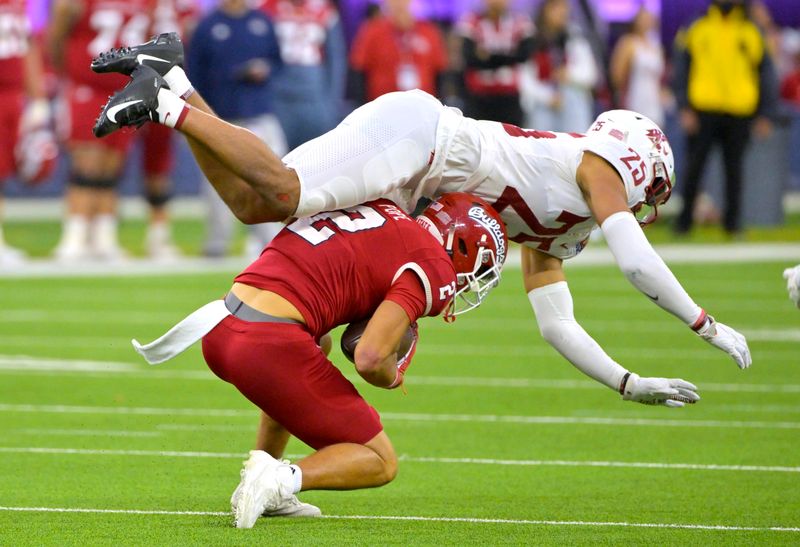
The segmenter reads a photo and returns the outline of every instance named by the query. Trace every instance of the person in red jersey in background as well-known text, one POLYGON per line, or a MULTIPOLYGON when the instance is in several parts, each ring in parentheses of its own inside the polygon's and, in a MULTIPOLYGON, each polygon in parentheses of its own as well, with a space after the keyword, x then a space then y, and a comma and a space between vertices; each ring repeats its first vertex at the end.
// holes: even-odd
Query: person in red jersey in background
POLYGON ((98 112, 109 95, 126 81, 122 77, 97 75, 89 69, 91 60, 101 52, 116 47, 140 43, 147 39, 150 32, 154 0, 53 0, 48 40, 50 53, 56 69, 65 77, 62 93, 65 111, 59 119, 71 158, 71 173, 66 192, 66 216, 60 241, 55 251, 56 258, 67 260, 78 260, 86 258, 116 259, 124 255, 117 239, 117 186, 133 134, 129 132, 120 132, 104 142, 93 138, 91 129, 98 112))
POLYGON ((370 101, 389 92, 419 89, 436 96, 440 86, 438 80, 449 64, 441 31, 432 23, 416 20, 410 9, 410 0, 387 0, 384 7, 385 15, 365 21, 356 36, 352 46, 350 62, 357 83, 352 86, 360 102, 370 101))
POLYGON ((347 72, 347 50, 339 13, 329 0, 265 0, 261 7, 273 22, 279 43, 283 66, 272 82, 275 102, 275 112, 285 132, 289 151, 335 127, 341 120, 344 108, 344 95, 347 72))
POLYGON ((520 65, 528 59, 533 50, 533 23, 527 15, 511 13, 508 0, 484 0, 484 12, 468 14, 457 24, 457 31, 462 39, 462 50, 465 66, 464 81, 468 96, 465 114, 471 117, 510 123, 519 126, 523 125, 523 111, 520 103, 519 80, 520 65))
POLYGON ((358 374, 374 386, 393 390, 402 384, 416 346, 418 318, 445 313, 445 319, 476 308, 498 282, 507 251, 507 237, 499 216, 485 201, 463 193, 447 193, 428 205, 416 222, 391 201, 383 199, 294 221, 279 233, 254 263, 238 276, 226 298, 200 308, 158 340, 144 346, 135 341, 134 346, 152 365, 172 358, 202 337, 204 358, 215 375, 232 384, 264 412, 265 417, 317 450, 291 466, 263 450, 254 450, 245 464, 240 483, 231 499, 237 528, 251 528, 260 515, 293 514, 320 515, 293 495, 302 490, 321 489, 344 490, 382 486, 395 478, 398 458, 376 412, 319 348, 323 337, 336 326, 369 320, 354 348, 353 359, 358 374), (404 336, 412 340, 400 351, 404 336))
MULTIPOLYGON (((50 120, 50 107, 46 97, 41 52, 31 36, 30 21, 26 15, 26 0, 0 0, 0 119, 3 129, 0 133, 0 185, 15 175, 24 180, 34 180, 43 161, 54 160, 56 149, 44 149, 25 139, 36 131, 47 126, 50 120), (28 162, 37 162, 29 167, 28 162)), ((6 245, 0 223, 0 267, 8 267, 21 263, 25 257, 22 251, 6 245)), ((2 218, 2 198, 0 194, 0 221, 2 218)))
MULTIPOLYGON (((181 253, 173 243, 168 204, 172 197, 172 182, 170 176, 174 163, 173 139, 169 129, 154 123, 142 128, 141 133, 145 198, 150 208, 150 218, 145 240, 145 251, 149 257, 156 259, 169 259, 178 257, 181 253)), ((200 14, 200 8, 196 0, 157 0, 156 8, 153 14, 153 25, 150 33, 155 35, 170 32, 178 32, 185 44, 200 14)))

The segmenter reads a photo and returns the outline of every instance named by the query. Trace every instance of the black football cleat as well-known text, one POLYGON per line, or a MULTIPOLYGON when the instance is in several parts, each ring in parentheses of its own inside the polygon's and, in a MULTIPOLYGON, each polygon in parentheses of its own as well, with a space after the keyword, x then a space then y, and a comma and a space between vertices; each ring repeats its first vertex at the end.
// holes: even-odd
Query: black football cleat
POLYGON ((135 69, 131 75, 132 79, 124 88, 113 95, 105 105, 95 123, 93 130, 94 135, 99 138, 104 137, 123 127, 132 126, 137 128, 149 121, 158 121, 158 94, 160 89, 168 87, 162 77, 154 70, 143 65, 135 69))
POLYGON ((91 68, 94 72, 101 73, 113 72, 131 75, 137 66, 147 66, 155 70, 160 76, 164 76, 170 69, 177 65, 182 65, 184 60, 184 52, 183 43, 176 32, 159 34, 144 44, 129 47, 115 48, 101 54, 92 61, 91 68))

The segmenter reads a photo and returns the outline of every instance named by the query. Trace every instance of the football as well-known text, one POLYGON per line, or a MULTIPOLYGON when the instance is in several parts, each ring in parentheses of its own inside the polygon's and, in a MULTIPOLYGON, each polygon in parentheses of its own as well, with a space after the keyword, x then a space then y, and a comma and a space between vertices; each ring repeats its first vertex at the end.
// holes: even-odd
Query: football
MULTIPOLYGON (((367 325, 369 318, 349 324, 341 335, 340 345, 342 352, 351 363, 355 363, 354 357, 355 349, 367 325)), ((410 325, 401 340, 397 350, 398 358, 404 356, 409 350, 414 338, 413 330, 410 325)))

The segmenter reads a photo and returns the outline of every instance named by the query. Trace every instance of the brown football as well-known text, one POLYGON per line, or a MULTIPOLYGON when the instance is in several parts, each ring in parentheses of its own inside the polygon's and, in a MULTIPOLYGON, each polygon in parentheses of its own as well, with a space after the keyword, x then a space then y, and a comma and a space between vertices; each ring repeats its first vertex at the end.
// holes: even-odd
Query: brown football
MULTIPOLYGON (((349 324, 341 335, 340 345, 342 352, 350 362, 355 363, 354 358, 355 349, 365 329, 369 319, 366 319, 349 324)), ((397 350, 398 357, 404 356, 408 351, 413 340, 413 331, 410 325, 403 337, 402 337, 397 350)))

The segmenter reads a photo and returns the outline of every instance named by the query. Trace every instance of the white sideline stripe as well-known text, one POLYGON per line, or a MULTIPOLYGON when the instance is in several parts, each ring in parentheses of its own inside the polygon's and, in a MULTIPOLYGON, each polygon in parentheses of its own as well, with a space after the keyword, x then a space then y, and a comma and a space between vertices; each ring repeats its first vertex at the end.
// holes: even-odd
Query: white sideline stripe
MULTIPOLYGON (((239 258, 216 260, 198 257, 184 257, 173 261, 158 262, 146 259, 127 259, 112 263, 99 262, 95 263, 65 264, 49 259, 32 259, 20 266, 13 269, 0 270, 0 278, 36 278, 145 276, 178 274, 182 275, 215 272, 236 272, 246 266, 246 260, 239 258)), ((655 245, 656 251, 669 264, 724 263, 775 261, 797 262, 800 258, 800 245, 793 243, 741 243, 737 244, 723 244, 689 245, 675 244, 655 245)), ((597 245, 589 248, 568 263, 568 267, 610 265, 616 263, 607 247, 597 245)), ((509 253, 505 268, 520 268, 519 251, 509 253)))
MULTIPOLYGON (((568 521, 546 520, 478 518, 468 517, 436 517, 385 515, 323 515, 317 518, 340 520, 371 520, 394 521, 435 522, 479 524, 504 524, 546 526, 620 527, 666 529, 680 529, 722 531, 755 531, 800 533, 800 527, 782 527, 778 526, 764 527, 729 525, 662 523, 615 522, 591 521, 568 521)), ((189 516, 231 516, 231 512, 213 511, 180 511, 129 509, 62 508, 48 507, 24 507, 0 506, 0 511, 21 512, 89 513, 110 514, 189 516)))
MULTIPOLYGON (((421 457, 401 455, 397 458, 402 462, 419 463, 430 463, 543 467, 551 466, 558 467, 625 468, 690 470, 707 471, 800 473, 800 467, 787 466, 737 465, 652 462, 545 460, 527 460, 443 457, 421 457)), ((49 454, 73 455, 124 456, 194 458, 245 459, 248 454, 231 452, 182 451, 133 450, 125 449, 95 449, 32 447, 0 447, 0 453, 49 454)), ((290 454, 286 456, 294 460, 307 456, 308 454, 290 454)))
MULTIPOLYGON (((729 429, 745 428, 768 429, 800 429, 800 422, 774 421, 706 420, 687 420, 596 417, 495 415, 460 414, 407 413, 386 412, 381 414, 382 419, 409 422, 419 421, 432 422, 466 422, 553 425, 585 425, 669 427, 718 428, 729 429)), ((0 404, 0 412, 67 413, 93 414, 152 415, 169 415, 219 417, 245 417, 251 419, 254 415, 255 410, 174 408, 156 407, 115 407, 63 405, 9 404, 0 404)))

